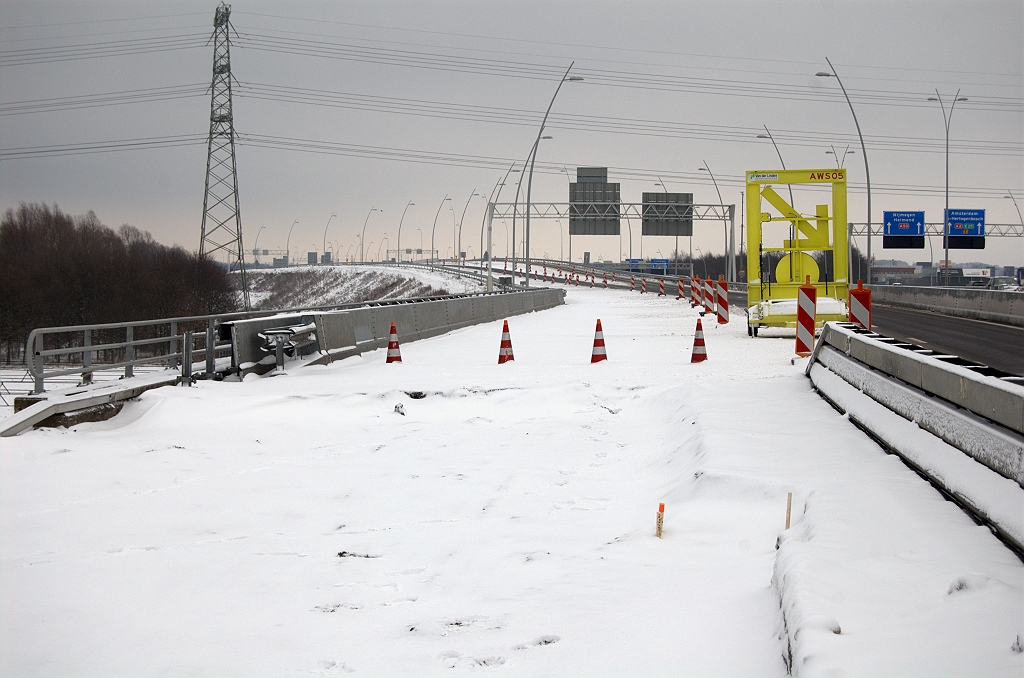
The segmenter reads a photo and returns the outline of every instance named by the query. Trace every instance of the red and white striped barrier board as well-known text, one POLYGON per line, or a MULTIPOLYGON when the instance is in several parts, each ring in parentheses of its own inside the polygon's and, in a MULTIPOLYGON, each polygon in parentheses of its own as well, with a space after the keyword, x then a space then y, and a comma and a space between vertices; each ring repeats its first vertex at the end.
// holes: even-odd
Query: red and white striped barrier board
POLYGON ((642 278, 641 281, 641 288, 640 290, 641 294, 646 293, 646 278, 642 278))
POLYGON ((630 282, 631 288, 630 286, 631 291, 635 291, 635 276, 631 276, 630 278, 630 282))
POLYGON ((677 300, 685 298, 684 291, 684 282, 682 277, 678 278, 678 283, 677 300))
POLYGON ((863 287, 863 281, 858 279, 858 285, 856 289, 850 289, 849 294, 849 321, 855 323, 859 324, 866 329, 870 330, 872 326, 872 291, 863 287))
POLYGON ((798 297, 796 339, 796 355, 803 357, 810 356, 813 350, 815 333, 816 303, 816 288, 810 284, 810 276, 806 276, 806 283, 798 289, 798 297))
POLYGON ((606 289, 608 284, 607 274, 605 273, 603 276, 603 288, 606 289))
POLYGON ((513 353, 508 324, 507 320, 504 320, 502 335, 499 349, 498 364, 502 364, 510 361, 514 361, 513 353))
POLYGON ((664 279, 660 277, 659 282, 659 296, 665 296, 665 286, 664 279))
POLYGON ((724 276, 720 276, 717 286, 717 316, 718 324, 727 324, 729 320, 728 282, 724 280, 724 276))
POLYGON ((398 362, 402 362, 398 340, 397 331, 395 322, 392 322, 390 330, 388 347, 386 360, 386 364, 398 362))
POLYGON ((703 298, 705 313, 714 313, 715 311, 714 307, 715 303, 714 296, 713 284, 710 278, 704 281, 703 298))
POLYGON ((607 360, 604 338, 600 319, 598 319, 596 326, 595 337, 593 347, 591 363, 595 363, 600 361, 607 360))
POLYGON ((707 360, 706 348, 703 335, 701 319, 697 318, 696 328, 691 357, 691 364, 701 362, 707 360))

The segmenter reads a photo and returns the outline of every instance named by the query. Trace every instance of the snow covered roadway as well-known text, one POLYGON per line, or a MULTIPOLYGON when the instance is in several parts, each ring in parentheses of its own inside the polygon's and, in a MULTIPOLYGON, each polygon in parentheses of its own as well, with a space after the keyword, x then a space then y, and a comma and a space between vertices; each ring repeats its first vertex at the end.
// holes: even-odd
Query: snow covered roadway
POLYGON ((1022 676, 1024 567, 1008 549, 818 398, 793 355, 793 337, 749 339, 743 321, 703 327, 709 361, 689 364, 697 313, 673 297, 573 287, 564 307, 509 319, 515 362, 497 365, 500 321, 401 346, 403 364, 384 365, 384 349, 323 367, 294 368, 284 375, 149 391, 110 421, 63 430, 37 430, 4 441, 0 461, 2 528, 0 584, 0 674, 17 675, 448 675, 481 671, 510 675, 771 676, 1022 676), (609 361, 589 364, 596 318, 601 318, 609 361), (653 537, 658 502, 666 503, 664 539, 653 537), (794 492, 792 529, 784 531, 787 492, 794 492))

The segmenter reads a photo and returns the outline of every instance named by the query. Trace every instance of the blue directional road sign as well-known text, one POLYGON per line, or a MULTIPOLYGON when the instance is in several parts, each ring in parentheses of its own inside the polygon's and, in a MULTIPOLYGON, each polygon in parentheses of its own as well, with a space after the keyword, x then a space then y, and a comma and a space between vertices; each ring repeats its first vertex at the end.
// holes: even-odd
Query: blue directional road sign
POLYGON ((883 236, 925 236, 925 213, 921 211, 884 211, 883 216, 883 236))
POLYGON ((985 210, 950 209, 946 223, 946 234, 952 236, 974 236, 976 237, 985 235, 985 210))
POLYGON ((638 258, 634 259, 635 258, 626 259, 629 265, 629 271, 639 271, 640 265, 644 260, 638 258))
POLYGON ((656 259, 652 258, 650 261, 650 266, 652 271, 656 269, 660 269, 667 272, 669 263, 670 263, 669 259, 656 259))

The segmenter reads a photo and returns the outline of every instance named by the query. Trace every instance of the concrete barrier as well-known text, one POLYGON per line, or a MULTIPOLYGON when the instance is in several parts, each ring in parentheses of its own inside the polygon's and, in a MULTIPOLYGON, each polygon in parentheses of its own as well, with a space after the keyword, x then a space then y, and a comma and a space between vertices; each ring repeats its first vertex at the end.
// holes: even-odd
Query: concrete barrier
POLYGON ((259 332, 267 328, 310 322, 316 324, 316 343, 307 348, 306 355, 319 354, 306 364, 322 364, 386 346, 391 323, 395 321, 400 342, 416 341, 473 325, 558 306, 564 303, 565 290, 550 288, 535 288, 528 290, 460 295, 436 299, 383 302, 352 309, 283 315, 234 321, 230 326, 235 363, 242 373, 263 373, 274 368, 274 358, 261 350, 259 332))
POLYGON ((1018 326, 1024 326, 1024 293, 1006 291, 964 288, 920 287, 898 285, 890 286, 872 285, 872 302, 877 304, 935 312, 943 314, 1018 326))
POLYGON ((1017 377, 999 378, 978 373, 966 366, 950 363, 951 356, 943 356, 872 333, 848 323, 828 323, 822 331, 807 369, 809 377, 815 364, 819 363, 871 398, 1005 477, 1024 487, 1024 383, 1017 377))

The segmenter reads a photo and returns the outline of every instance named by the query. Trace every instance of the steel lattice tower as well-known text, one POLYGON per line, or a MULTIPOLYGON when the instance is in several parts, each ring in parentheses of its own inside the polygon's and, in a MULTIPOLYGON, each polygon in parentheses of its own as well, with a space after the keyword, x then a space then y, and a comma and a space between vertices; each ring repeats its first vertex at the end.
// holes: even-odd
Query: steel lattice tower
POLYGON ((250 310, 250 305, 243 247, 235 153, 235 131, 233 125, 230 56, 230 6, 222 2, 216 10, 212 40, 214 46, 210 127, 200 249, 200 256, 213 256, 222 251, 226 254, 231 266, 238 265, 245 310, 250 310))

